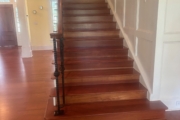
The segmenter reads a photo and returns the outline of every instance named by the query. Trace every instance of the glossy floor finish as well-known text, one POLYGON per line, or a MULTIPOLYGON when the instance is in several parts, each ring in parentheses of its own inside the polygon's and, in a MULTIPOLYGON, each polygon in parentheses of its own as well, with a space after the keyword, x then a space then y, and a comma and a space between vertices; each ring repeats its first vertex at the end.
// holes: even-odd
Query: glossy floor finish
MULTIPOLYGON (((49 92, 50 90, 53 86, 52 80, 50 80, 50 77, 53 71, 53 67, 51 63, 52 61, 53 55, 51 51, 34 51, 33 53, 33 57, 31 58, 21 59, 20 53, 21 55, 21 49, 15 48, 0 48, 0 120, 43 120, 45 110, 48 98, 49 98, 49 92)), ((180 111, 175 111, 177 112, 168 112, 167 115, 168 120, 180 120, 180 111)))
POLYGON ((180 111, 170 111, 166 113, 166 116, 167 120, 180 120, 180 111))
POLYGON ((52 80, 50 80, 51 75, 53 70, 53 67, 51 63, 53 56, 52 51, 37 51, 33 52, 33 57, 31 58, 21 59, 21 49, 19 48, 0 48, 0 120, 43 120, 44 114, 48 99, 50 90, 51 89, 53 85, 52 80))

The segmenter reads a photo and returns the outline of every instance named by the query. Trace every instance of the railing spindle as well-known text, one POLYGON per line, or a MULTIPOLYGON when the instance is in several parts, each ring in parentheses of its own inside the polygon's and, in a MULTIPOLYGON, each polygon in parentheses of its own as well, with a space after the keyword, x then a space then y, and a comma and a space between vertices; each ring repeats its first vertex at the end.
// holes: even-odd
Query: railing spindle
POLYGON ((60 50, 61 62, 61 66, 62 80, 62 87, 63 99, 63 103, 65 106, 65 96, 64 83, 64 69, 65 71, 64 62, 64 41, 63 34, 60 39, 60 50))
POLYGON ((63 0, 58 0, 58 29, 57 33, 53 33, 51 34, 51 38, 53 38, 54 50, 55 67, 55 70, 54 75, 56 79, 56 85, 57 101, 57 110, 56 110, 54 115, 56 116, 64 114, 63 108, 65 105, 65 91, 64 86, 65 88, 64 83, 64 69, 65 71, 64 62, 64 46, 63 29, 63 6, 62 8, 63 4, 63 0), (60 90, 58 76, 59 78, 60 74, 61 72, 62 80, 62 104, 59 102, 61 102, 60 99, 60 92, 59 92, 60 90), (57 39, 59 40, 59 44, 58 44, 60 48, 58 48, 60 51, 60 56, 59 56, 61 61, 61 65, 60 66, 58 66, 57 49, 57 42, 56 38, 57 39), (58 67, 60 67, 60 69, 58 69, 58 67), (60 73, 59 71, 60 70, 60 73))
POLYGON ((57 111, 55 111, 54 115, 56 116, 61 115, 65 112, 62 110, 61 109, 60 102, 59 87, 59 82, 58 78, 60 75, 60 73, 58 69, 57 53, 57 43, 56 45, 57 42, 55 38, 53 38, 54 53, 55 68, 54 77, 55 75, 56 81, 56 93, 57 105, 57 109, 58 107, 57 111))

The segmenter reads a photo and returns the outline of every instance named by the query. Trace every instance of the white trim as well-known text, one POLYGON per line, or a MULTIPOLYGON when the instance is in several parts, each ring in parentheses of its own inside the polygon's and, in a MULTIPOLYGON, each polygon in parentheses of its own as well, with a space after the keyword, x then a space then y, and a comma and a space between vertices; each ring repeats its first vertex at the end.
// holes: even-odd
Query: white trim
POLYGON ((18 9, 20 24, 21 24, 20 29, 21 27, 20 38, 20 39, 22 43, 22 58, 25 58, 32 57, 32 52, 30 44, 30 37, 29 32, 27 19, 26 15, 27 11, 26 12, 27 7, 26 4, 26 0, 17 0, 17 3, 16 3, 19 10, 18 9))
POLYGON ((52 0, 49 0, 50 15, 51 15, 49 18, 51 22, 50 25, 50 30, 52 34, 53 32, 53 16, 52 12, 53 14, 52 7, 52 0))
POLYGON ((56 106, 57 105, 56 98, 57 97, 53 97, 53 105, 56 106))

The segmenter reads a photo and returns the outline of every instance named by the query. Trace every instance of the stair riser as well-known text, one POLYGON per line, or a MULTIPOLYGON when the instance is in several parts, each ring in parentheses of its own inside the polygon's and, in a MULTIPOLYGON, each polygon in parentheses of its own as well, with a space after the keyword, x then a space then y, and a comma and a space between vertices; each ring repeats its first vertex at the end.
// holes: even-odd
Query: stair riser
POLYGON ((99 58, 93 59, 87 58, 86 59, 84 58, 85 59, 81 58, 77 59, 79 58, 69 59, 67 58, 65 62, 65 64, 81 63, 84 62, 86 63, 91 62, 91 63, 94 62, 116 62, 123 61, 127 60, 127 57, 122 58, 120 57, 116 57, 118 58, 115 57, 113 58, 108 58, 110 59, 106 58, 98 59, 99 58))
POLYGON ((116 91, 118 92, 104 93, 97 93, 97 94, 95 93, 91 94, 75 95, 66 96, 66 104, 82 103, 100 102, 111 101, 125 100, 138 99, 142 99, 146 98, 147 91, 130 91, 120 92, 116 91))
POLYGON ((106 29, 104 30, 112 29, 116 29, 116 24, 114 23, 94 23, 88 24, 89 23, 85 24, 64 24, 64 30, 66 31, 75 30, 73 31, 78 30, 99 30, 106 29))
MULTIPOLYGON (((117 60, 114 56, 114 59, 107 59, 102 57, 102 60, 101 58, 97 59, 99 58, 94 58, 94 60, 89 58, 66 58, 64 63, 65 65, 74 64, 78 64, 82 63, 82 62, 87 64, 92 63, 96 63, 100 62, 106 64, 108 62, 121 62, 125 61, 126 63, 127 60, 127 58, 128 57, 124 58, 117 57, 117 60)), ((60 59, 58 62, 58 65, 62 64, 61 63, 60 59)), ((52 64, 54 64, 54 61, 52 61, 52 64)), ((133 63, 133 60, 132 61, 133 63)))
POLYGON ((107 51, 103 50, 104 51, 86 51, 82 52, 84 51, 80 52, 81 51, 77 52, 66 52, 65 55, 65 59, 68 58, 84 58, 88 57, 89 58, 93 58, 98 57, 96 58, 105 57, 109 57, 116 56, 116 57, 120 56, 118 57, 122 56, 126 56, 128 52, 128 50, 113 50, 109 51, 111 50, 107 51))
POLYGON ((63 7, 64 10, 89 10, 93 9, 91 10, 97 9, 101 9, 105 10, 103 9, 107 10, 107 4, 65 4, 63 7))
MULTIPOLYGON (((142 111, 130 112, 116 113, 112 114, 114 113, 110 113, 101 115, 93 115, 89 116, 73 117, 64 117, 63 120, 166 120, 165 117, 164 111, 162 110, 150 110, 148 111, 142 111)), ((104 109, 106 109, 105 107, 104 109)))
POLYGON ((93 22, 97 23, 98 22, 113 22, 113 17, 111 16, 79 16, 77 17, 64 17, 63 20, 64 23, 84 23, 89 22, 89 23, 93 22))
POLYGON ((105 69, 120 68, 132 68, 133 66, 133 62, 131 62, 127 61, 129 62, 117 63, 108 63, 98 64, 102 62, 96 63, 92 63, 94 64, 90 63, 89 64, 87 63, 83 65, 81 63, 79 64, 75 63, 77 64, 71 64, 65 65, 66 71, 79 70, 90 70, 105 69))
MULTIPOLYGON (((63 58, 67 61, 68 60, 70 60, 66 63, 68 63, 75 59, 82 59, 95 58, 93 59, 100 58, 106 58, 104 57, 108 58, 113 57, 117 57, 121 59, 126 59, 127 57, 128 56, 124 56, 115 54, 114 56, 114 54, 112 55, 112 54, 107 56, 103 55, 100 56, 98 55, 86 56, 88 55, 84 56, 80 56, 72 57, 71 56, 63 58)), ((74 62, 76 62, 75 60, 74 62)))
MULTIPOLYGON (((121 75, 109 76, 105 76, 89 77, 73 78, 66 78, 65 76, 66 81, 65 79, 65 84, 82 85, 94 85, 94 83, 99 84, 109 84, 120 83, 137 82, 139 81, 139 75, 136 75, 128 74, 126 75, 121 75)), ((60 82, 61 84, 61 81, 60 82)))
MULTIPOLYGON (((65 83, 65 86, 77 86, 90 85, 100 85, 104 84, 102 85, 109 84, 113 84, 126 83, 135 83, 139 82, 137 79, 135 80, 121 81, 109 81, 103 82, 105 81, 101 82, 100 81, 96 82, 91 82, 77 83, 65 83)), ((62 85, 60 82, 59 86, 62 87, 62 85)))
POLYGON ((66 0, 63 2, 68 4, 69 3, 105 3, 105 0, 66 0))
POLYGON ((113 40, 111 41, 66 41, 64 42, 65 48, 65 49, 68 48, 72 48, 73 47, 77 48, 84 47, 82 48, 94 47, 98 47, 96 48, 101 47, 108 47, 119 46, 123 46, 123 41, 116 41, 118 40, 114 41, 113 40))
POLYGON ((65 32, 64 35, 65 38, 80 38, 85 37, 83 38, 88 37, 118 37, 119 35, 119 31, 95 31, 93 32, 65 32))
POLYGON ((73 15, 71 16, 78 15, 95 15, 106 14, 110 14, 110 11, 108 10, 64 10, 63 13, 64 17, 65 16, 73 15))

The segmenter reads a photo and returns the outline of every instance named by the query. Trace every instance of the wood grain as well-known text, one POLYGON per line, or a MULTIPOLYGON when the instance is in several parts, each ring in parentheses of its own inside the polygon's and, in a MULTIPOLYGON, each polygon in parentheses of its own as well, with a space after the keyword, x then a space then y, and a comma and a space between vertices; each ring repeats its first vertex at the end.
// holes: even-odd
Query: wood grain
POLYGON ((109 120, 111 119, 116 120, 120 118, 122 119, 120 120, 155 120, 159 119, 163 120, 164 118, 164 114, 165 114, 163 110, 167 108, 160 102, 158 101, 153 102, 149 102, 149 101, 145 99, 135 100, 124 101, 118 102, 120 101, 112 102, 99 102, 95 103, 81 104, 67 105, 65 108, 66 111, 64 116, 55 117, 51 115, 56 108, 52 106, 52 101, 50 98, 48 105, 48 110, 46 111, 46 115, 48 116, 45 116, 46 120, 50 120, 51 119, 56 120, 60 119, 67 120, 102 120, 109 120))
POLYGON ((107 4, 103 3, 92 3, 94 4, 90 3, 92 4, 86 3, 74 3, 76 4, 68 3, 69 4, 64 3, 63 9, 66 10, 94 10, 95 9, 100 10, 98 9, 105 10, 103 9, 107 10, 107 4))
POLYGON ((63 14, 64 16, 68 16, 68 15, 72 16, 75 15, 73 16, 77 15, 75 16, 80 15, 105 15, 110 14, 110 11, 106 9, 102 10, 64 10, 63 14))
POLYGON ((50 63, 52 59, 52 52, 50 51, 33 51, 33 56, 32 58, 28 58, 22 59, 21 56, 21 48, 0 48, 0 120, 43 120, 43 117, 49 95, 49 90, 53 87, 53 83, 49 79, 53 71, 53 67, 50 63))

